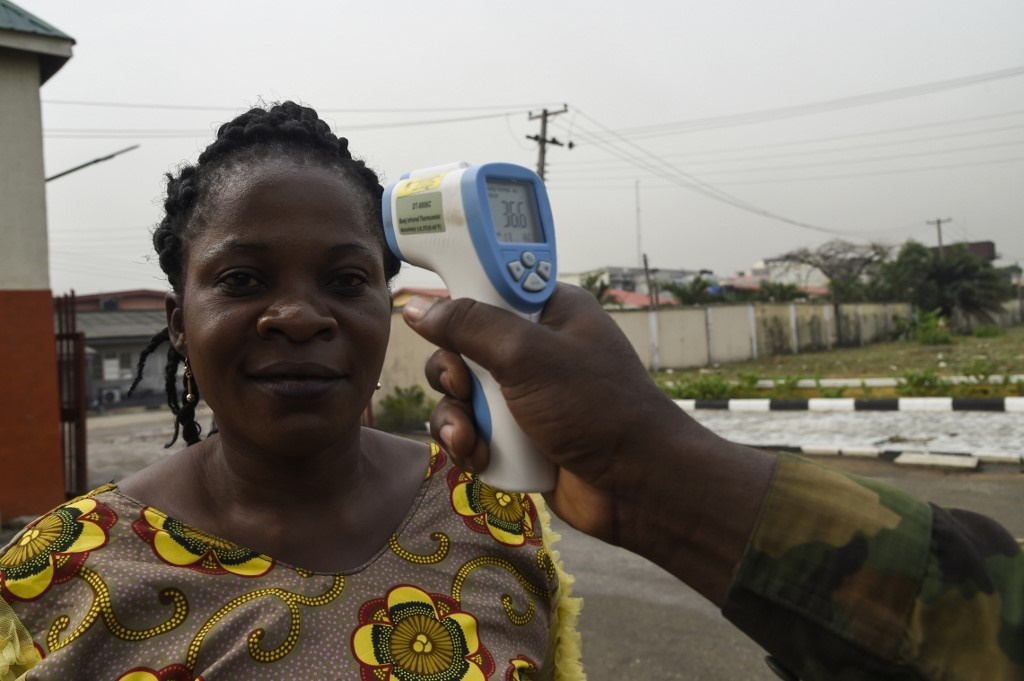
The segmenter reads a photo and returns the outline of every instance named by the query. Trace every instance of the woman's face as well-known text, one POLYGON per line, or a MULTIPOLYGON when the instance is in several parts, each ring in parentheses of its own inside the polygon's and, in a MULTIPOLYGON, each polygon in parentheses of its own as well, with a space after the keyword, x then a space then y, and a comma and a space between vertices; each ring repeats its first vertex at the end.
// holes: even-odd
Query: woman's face
POLYGON ((183 292, 168 300, 168 320, 175 348, 187 358, 204 399, 214 411, 222 437, 250 449, 297 453, 339 445, 358 432, 359 418, 379 379, 390 331, 391 303, 383 268, 382 245, 366 208, 367 198, 352 182, 327 169, 300 165, 288 160, 273 160, 228 176, 206 200, 204 220, 186 246, 183 292))

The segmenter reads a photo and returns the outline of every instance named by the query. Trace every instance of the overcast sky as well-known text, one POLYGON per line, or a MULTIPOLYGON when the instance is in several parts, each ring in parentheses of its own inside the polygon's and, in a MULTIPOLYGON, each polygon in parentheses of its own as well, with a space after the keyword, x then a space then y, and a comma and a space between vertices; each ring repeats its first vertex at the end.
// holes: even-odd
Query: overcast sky
MULTIPOLYGON (((1005 263, 1024 262, 1024 7, 1020 0, 781 1, 727 0, 538 1, 355 2, 307 0, 278 2, 18 0, 18 4, 76 39, 73 58, 42 89, 46 172, 48 176, 132 144, 140 149, 47 183, 52 289, 88 293, 134 288, 165 288, 167 283, 150 253, 149 231, 160 218, 162 174, 198 157, 220 123, 262 100, 294 99, 317 109, 386 180, 406 171, 456 160, 512 162, 536 168, 539 122, 528 115, 568 105, 568 112, 551 119, 549 134, 575 147, 549 147, 547 181, 555 215, 561 272, 576 272, 608 265, 636 265, 644 251, 654 268, 711 269, 722 276, 749 268, 756 260, 836 238, 897 244, 909 239, 936 245, 935 219, 943 218, 943 241, 994 240, 1005 263)), ((398 285, 436 284, 431 274, 404 273, 398 285)))

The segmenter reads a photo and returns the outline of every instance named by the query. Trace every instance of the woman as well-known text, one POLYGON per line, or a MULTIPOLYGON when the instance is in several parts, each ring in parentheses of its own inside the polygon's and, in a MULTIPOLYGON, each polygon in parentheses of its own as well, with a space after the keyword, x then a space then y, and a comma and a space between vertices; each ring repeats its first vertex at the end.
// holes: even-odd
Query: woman
POLYGON ((512 679, 578 672, 571 636, 559 637, 572 606, 559 588, 556 567, 542 540, 540 510, 530 497, 492 489, 454 467, 440 449, 360 427, 360 416, 377 387, 392 322, 389 285, 400 265, 384 244, 378 179, 311 110, 287 101, 266 111, 257 107, 224 126, 196 164, 169 178, 164 218, 154 233, 154 244, 173 291, 167 295, 167 326, 146 352, 169 339, 168 398, 189 446, 135 475, 69 503, 31 525, 0 554, 0 650, 17 651, 0 657, 0 680, 29 668, 29 679, 232 679, 277 678, 512 679), (219 432, 201 440, 193 410, 201 394, 214 413, 219 432), (180 405, 175 380, 179 361, 184 364, 184 395, 180 405))

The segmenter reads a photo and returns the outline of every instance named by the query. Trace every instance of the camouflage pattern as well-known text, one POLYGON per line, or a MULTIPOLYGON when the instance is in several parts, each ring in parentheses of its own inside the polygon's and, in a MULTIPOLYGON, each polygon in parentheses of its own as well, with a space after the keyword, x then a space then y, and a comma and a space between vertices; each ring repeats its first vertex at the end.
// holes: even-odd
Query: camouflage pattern
POLYGON ((805 681, 930 680, 1024 681, 1024 553, 1016 540, 993 520, 971 512, 941 509, 878 482, 832 470, 789 454, 780 459, 760 518, 723 609, 724 615, 805 681))

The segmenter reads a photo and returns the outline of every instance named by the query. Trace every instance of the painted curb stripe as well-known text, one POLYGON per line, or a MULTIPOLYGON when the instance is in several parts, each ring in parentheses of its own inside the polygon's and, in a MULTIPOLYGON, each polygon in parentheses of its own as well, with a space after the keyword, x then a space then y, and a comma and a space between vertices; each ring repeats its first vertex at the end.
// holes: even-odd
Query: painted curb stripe
POLYGON ((975 411, 1024 413, 1024 397, 989 398, 911 397, 889 399, 823 398, 797 399, 764 399, 760 398, 717 400, 691 400, 675 399, 675 403, 687 411, 703 409, 743 412, 789 411, 834 412, 873 411, 928 412, 975 411))

